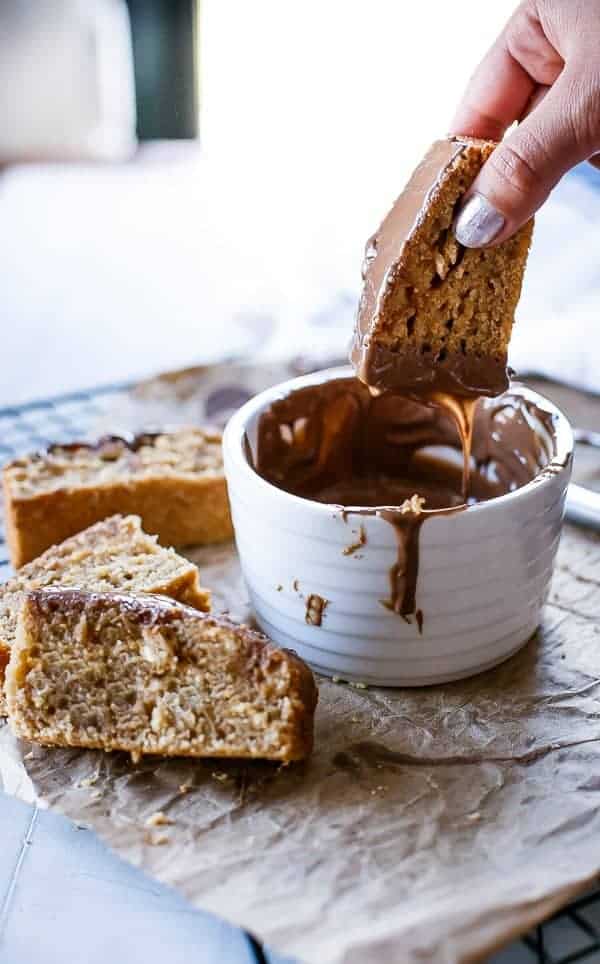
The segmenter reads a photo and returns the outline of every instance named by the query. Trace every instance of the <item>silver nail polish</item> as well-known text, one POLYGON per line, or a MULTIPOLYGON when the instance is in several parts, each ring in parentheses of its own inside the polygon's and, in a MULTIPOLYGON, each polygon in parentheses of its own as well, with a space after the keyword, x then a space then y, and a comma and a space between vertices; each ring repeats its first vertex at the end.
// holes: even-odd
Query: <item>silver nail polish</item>
POLYGON ((476 248, 488 244, 497 236, 504 226, 505 218, 483 195, 475 193, 469 199, 457 217, 454 227, 454 233, 459 243, 468 248, 476 248))

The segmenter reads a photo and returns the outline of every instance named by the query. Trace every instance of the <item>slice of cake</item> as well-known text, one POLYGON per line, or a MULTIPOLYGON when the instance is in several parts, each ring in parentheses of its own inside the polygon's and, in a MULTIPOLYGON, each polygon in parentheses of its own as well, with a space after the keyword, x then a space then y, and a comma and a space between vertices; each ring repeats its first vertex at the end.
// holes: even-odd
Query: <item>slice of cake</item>
POLYGON ((510 239, 491 249, 466 249, 458 243, 451 229, 459 203, 496 144, 465 138, 454 138, 435 142, 367 247, 363 269, 363 285, 351 358, 359 377, 373 389, 393 389, 408 395, 426 395, 440 391, 465 397, 500 394, 508 386, 507 351, 534 223, 530 221, 510 239))
POLYGON ((208 611, 210 607, 210 593, 201 587, 197 567, 176 554, 174 550, 159 547, 155 536, 148 535, 142 530, 139 516, 115 516, 99 523, 47 551, 39 558, 23 567, 13 578, 0 586, 0 714, 3 713, 2 683, 16 631, 17 617, 23 595, 26 591, 51 586, 76 586, 101 590, 132 590, 161 594, 174 598, 200 610, 208 611))
POLYGON ((16 640, 7 673, 6 688, 10 722, 16 735, 46 745, 71 746, 128 751, 136 760, 146 753, 172 756, 260 758, 287 762, 307 757, 312 747, 313 719, 317 693, 311 670, 294 654, 277 648, 263 636, 223 618, 208 616, 165 598, 132 594, 87 592, 74 589, 51 589, 27 593, 21 609, 16 640))
POLYGON ((156 533, 163 545, 198 545, 228 540, 233 537, 221 449, 221 436, 196 429, 186 429, 169 433, 140 435, 131 441, 116 437, 103 438, 95 445, 80 444, 54 445, 46 452, 15 460, 5 467, 3 474, 7 539, 13 566, 18 567, 35 558, 50 546, 115 513, 140 515, 146 531, 156 533))

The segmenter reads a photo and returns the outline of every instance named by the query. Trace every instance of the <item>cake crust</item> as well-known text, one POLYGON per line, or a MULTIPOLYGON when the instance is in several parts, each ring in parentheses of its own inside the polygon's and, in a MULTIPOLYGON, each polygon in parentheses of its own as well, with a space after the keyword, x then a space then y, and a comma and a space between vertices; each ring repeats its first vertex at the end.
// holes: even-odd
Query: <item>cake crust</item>
POLYGON ((311 671, 294 653, 276 648, 266 637, 225 618, 203 614, 170 599, 136 594, 87 592, 77 589, 45 589, 27 593, 23 600, 6 682, 10 722, 15 734, 45 745, 86 747, 130 752, 136 759, 148 753, 169 756, 257 758, 288 762, 305 758, 311 752, 317 691, 311 671))
POLYGON ((7 539, 12 565, 17 568, 34 559, 49 547, 103 519, 118 513, 140 515, 146 531, 157 534, 162 545, 200 545, 228 541, 233 535, 223 467, 220 435, 197 429, 184 429, 170 433, 144 433, 128 440, 117 436, 104 437, 95 444, 79 443, 51 446, 46 452, 15 460, 3 468, 3 483, 7 539))
POLYGON ((465 249, 455 238, 452 228, 458 205, 496 145, 492 142, 460 137, 435 142, 373 237, 368 241, 363 268, 363 288, 360 301, 351 358, 359 377, 372 388, 396 390, 405 394, 424 396, 440 392, 466 397, 499 394, 508 387, 507 351, 534 223, 529 221, 509 240, 487 249, 465 249))
POLYGON ((38 558, 22 567, 15 576, 0 586, 0 715, 5 715, 3 691, 4 672, 10 656, 10 650, 15 638, 18 612, 25 592, 35 589, 59 585, 103 589, 130 589, 169 596, 201 611, 210 610, 210 592, 200 585, 197 567, 171 550, 158 546, 156 537, 143 532, 139 516, 116 516, 106 519, 49 549, 38 558))

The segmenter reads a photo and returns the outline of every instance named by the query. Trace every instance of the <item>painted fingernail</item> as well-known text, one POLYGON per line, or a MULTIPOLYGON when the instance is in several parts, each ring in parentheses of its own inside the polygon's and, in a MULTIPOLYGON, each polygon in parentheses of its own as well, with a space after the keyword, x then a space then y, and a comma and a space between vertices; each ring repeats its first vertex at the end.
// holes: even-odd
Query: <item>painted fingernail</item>
POLYGON ((475 193, 468 200, 459 214, 454 226, 454 233, 459 243, 468 248, 480 247, 489 243, 497 236, 504 226, 505 218, 483 195, 475 193))

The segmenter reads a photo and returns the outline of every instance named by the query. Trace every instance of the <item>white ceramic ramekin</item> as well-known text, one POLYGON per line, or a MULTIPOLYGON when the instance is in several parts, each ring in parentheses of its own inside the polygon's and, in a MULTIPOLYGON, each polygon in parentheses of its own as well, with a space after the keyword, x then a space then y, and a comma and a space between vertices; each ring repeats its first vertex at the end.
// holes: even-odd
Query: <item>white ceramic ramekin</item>
POLYGON ((239 556, 258 624, 278 644, 295 649, 316 671, 350 680, 386 686, 414 686, 446 682, 468 676, 496 665, 517 651, 536 629, 548 591, 563 518, 565 496, 571 472, 572 434, 566 418, 549 401, 521 386, 511 388, 553 415, 555 453, 551 469, 516 491, 447 516, 430 517, 421 527, 417 600, 425 615, 422 635, 413 619, 410 624, 380 604, 389 591, 389 571, 397 556, 394 528, 380 517, 348 515, 346 522, 339 507, 317 503, 282 491, 259 476, 247 461, 245 437, 252 438, 260 413, 293 390, 351 374, 348 368, 332 369, 286 382, 254 397, 231 418, 224 436, 225 466, 239 556), (306 603, 312 593, 328 600, 320 627, 306 623, 306 603), (357 553, 344 554, 344 549, 356 541, 360 523, 365 527, 366 542, 357 553))

